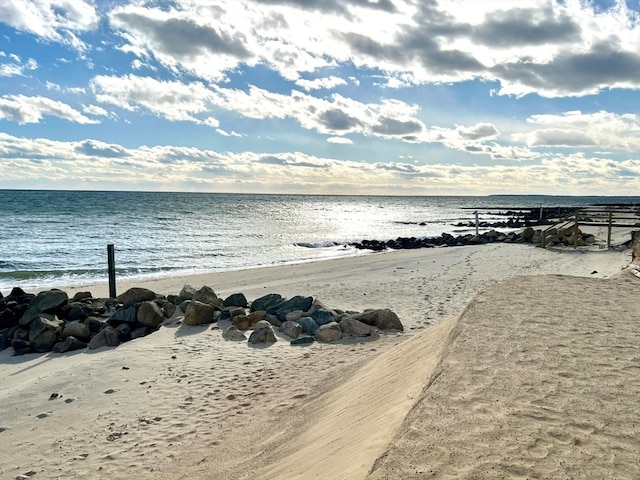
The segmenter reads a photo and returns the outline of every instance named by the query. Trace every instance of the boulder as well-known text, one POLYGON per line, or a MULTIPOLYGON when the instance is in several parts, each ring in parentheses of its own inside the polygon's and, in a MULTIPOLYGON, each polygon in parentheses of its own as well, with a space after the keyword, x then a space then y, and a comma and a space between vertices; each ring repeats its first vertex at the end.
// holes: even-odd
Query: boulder
POLYGON ((84 321, 84 325, 85 325, 90 328, 91 333, 96 333, 100 331, 105 326, 105 322, 100 319, 100 318, 91 316, 93 317, 89 317, 84 321))
POLYGON ((223 339, 230 341, 242 341, 246 340, 245 334, 237 328, 235 326, 231 325, 223 331, 222 335, 223 339))
POLYGON ((339 340, 343 338, 343 333, 341 329, 339 324, 335 322, 331 322, 324 325, 319 326, 315 334, 315 338, 319 341, 326 342, 334 342, 339 340))
POLYGON ((244 308, 240 307, 230 307, 228 310, 229 318, 233 319, 235 317, 241 315, 246 315, 246 312, 244 308))
POLYGON ((244 308, 248 306, 248 302, 244 294, 240 293, 236 293, 231 295, 224 299, 223 303, 225 307, 233 306, 240 307, 244 308))
POLYGON ((211 305, 220 309, 223 307, 223 302, 215 293, 212 288, 207 286, 203 286, 198 290, 194 293, 191 300, 211 305))
POLYGON ((0 312, 0 328, 10 328, 16 326, 18 323, 18 318, 14 312, 14 311, 9 308, 6 308, 0 312))
POLYGON ((71 301, 74 302, 78 302, 85 299, 89 299, 93 297, 92 296, 91 292, 78 292, 72 297, 71 301))
POLYGON ((252 321, 249 316, 245 315, 237 315, 233 320, 233 326, 234 326, 239 330, 245 331, 251 328, 253 324, 258 322, 252 322, 252 321))
POLYGON ((4 350, 10 346, 11 334, 10 336, 11 330, 12 329, 6 328, 2 329, 0 329, 0 351, 4 350))
POLYGON ((306 316, 301 318, 297 321, 303 329, 304 333, 308 335, 315 335, 316 332, 319 326, 315 320, 311 317, 306 316))
POLYGON ((143 325, 154 328, 160 326, 165 319, 165 316, 162 310, 156 302, 150 301, 145 301, 140 304, 138 308, 137 315, 137 321, 143 325))
POLYGON ((89 349, 95 349, 100 348, 106 346, 118 346, 120 342, 117 332, 113 327, 107 326, 93 337, 89 343, 89 349))
POLYGON ((283 297, 279 294, 268 294, 264 296, 257 299, 252 302, 250 309, 251 311, 264 310, 266 311, 268 308, 283 301, 283 297))
POLYGON ((529 242, 530 242, 533 237, 535 232, 533 228, 531 227, 526 227, 522 232, 520 236, 524 241, 529 242))
POLYGON ((45 352, 50 351, 53 346, 58 340, 65 323, 54 316, 46 316, 43 314, 36 318, 30 323, 29 334, 29 341, 33 349, 38 352, 45 352))
POLYGON ((292 298, 271 306, 266 309, 267 313, 273 314, 282 321, 285 321, 287 313, 297 310, 301 310, 305 313, 310 308, 313 303, 313 297, 295 296, 292 298))
POLYGON ((172 302, 168 302, 164 304, 162 308, 164 317, 167 318, 171 318, 175 313, 178 307, 173 303, 172 302))
POLYGON ((345 335, 349 335, 359 337, 371 336, 373 330, 372 327, 352 317, 346 317, 339 322, 339 325, 345 335))
MULTIPOLYGON (((267 326, 262 325, 261 327, 253 331, 248 339, 248 343, 253 345, 260 344, 272 344, 278 341, 270 325, 267 321, 267 326)), ((262 324, 262 321, 255 324, 258 325, 262 324)))
POLYGON ((294 339, 298 338, 303 332, 303 328, 298 322, 292 321, 284 321, 280 327, 280 331, 286 335, 294 339))
POLYGON ((30 303, 28 308, 19 321, 19 325, 28 325, 39 316, 40 313, 48 312, 56 309, 65 304, 68 300, 68 295, 64 291, 53 289, 52 290, 40 292, 30 303))
POLYGON ((315 320, 318 325, 324 325, 329 323, 335 320, 333 314, 329 311, 325 309, 318 309, 312 312, 311 317, 315 320))
POLYGON ((115 330, 118 336, 118 339, 122 342, 126 342, 131 340, 132 327, 131 324, 123 323, 115 327, 115 330))
POLYGON ((79 340, 85 341, 90 339, 91 332, 90 328, 86 325, 78 321, 72 321, 65 324, 60 336, 63 340, 69 337, 74 337, 79 340))
POLYGON ((179 294, 179 297, 184 300, 191 300, 196 292, 197 290, 193 287, 187 284, 188 285, 184 285, 179 294))
POLYGON ((209 304, 198 301, 191 301, 186 308, 185 315, 183 323, 190 326, 193 326, 213 323, 214 312, 217 311, 215 307, 209 304))
POLYGON ((14 350, 13 356, 20 356, 34 351, 29 341, 21 339, 15 338, 11 341, 11 345, 14 350))
POLYGON ((81 303, 76 302, 75 304, 67 305, 71 307, 66 313, 65 318, 72 321, 77 320, 85 320, 89 316, 95 314, 94 310, 91 306, 81 303))
POLYGON ((286 321, 291 321, 295 322, 296 321, 304 315, 304 312, 301 310, 293 310, 295 311, 288 312, 285 317, 286 321))
POLYGON ((314 343, 315 340, 314 337, 308 336, 304 336, 293 340, 289 344, 293 346, 297 346, 308 345, 314 343))
POLYGON ((149 329, 148 328, 144 326, 139 327, 132 330, 131 331, 129 336, 131 340, 145 336, 149 333, 149 329))
POLYGON ((116 299, 126 307, 134 304, 146 301, 154 300, 156 296, 155 292, 145 288, 135 287, 131 288, 122 294, 117 296, 116 299))
POLYGON ((136 323, 137 319, 138 304, 133 304, 126 307, 116 310, 107 320, 109 324, 114 325, 124 322, 125 323, 136 323))
POLYGON ((382 330, 396 330, 403 331, 403 326, 398 317, 394 312, 389 309, 378 309, 374 310, 367 310, 364 312, 353 316, 354 319, 369 325, 374 326, 382 330))
POLYGON ((265 313, 263 319, 267 321, 273 326, 276 327, 280 327, 282 323, 283 322, 274 315, 265 313))
POLYGON ((82 349, 87 347, 87 343, 84 342, 78 339, 73 336, 67 336, 63 342, 57 342, 52 348, 53 353, 63 353, 76 350, 82 349))

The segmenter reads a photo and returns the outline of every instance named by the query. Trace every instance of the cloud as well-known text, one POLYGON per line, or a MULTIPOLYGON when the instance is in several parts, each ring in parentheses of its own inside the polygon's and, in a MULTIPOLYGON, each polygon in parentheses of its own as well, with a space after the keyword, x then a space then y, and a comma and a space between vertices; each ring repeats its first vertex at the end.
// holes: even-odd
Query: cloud
POLYGON ((86 50, 86 45, 76 36, 81 33, 93 30, 98 26, 99 18, 92 1, 80 0, 69 1, 65 0, 32 0, 28 1, 16 0, 4 0, 0 5, 0 21, 19 31, 30 33, 46 40, 67 45, 80 50, 86 50))
POLYGON ((640 115, 634 114, 619 114, 603 111, 586 114, 579 111, 569 111, 559 115, 551 115, 547 114, 533 115, 527 119, 528 123, 535 126, 539 125, 545 127, 524 133, 517 133, 511 136, 514 140, 523 142, 532 147, 596 147, 600 149, 609 149, 630 152, 640 152, 640 115))
POLYGON ((32 71, 37 69, 38 67, 37 61, 30 57, 26 62, 22 62, 22 60, 16 55, 11 55, 10 58, 14 61, 11 63, 0 63, 0 77, 24 76, 26 71, 32 71))
POLYGON ((0 119, 16 122, 22 125, 30 123, 39 123, 44 116, 55 116, 75 123, 84 124, 96 124, 100 121, 90 119, 65 103, 40 96, 8 95, 4 95, 0 100, 0 119))
POLYGON ((493 139, 499 137, 499 132, 496 127, 492 124, 486 123, 480 123, 470 127, 458 127, 457 130, 461 138, 468 140, 493 139))
POLYGON ((93 140, 87 140, 78 144, 75 148, 76 152, 89 156, 95 156, 109 158, 122 158, 129 157, 130 155, 127 150, 119 145, 107 144, 106 143, 93 140))
POLYGON ((327 142, 337 144, 353 144, 352 140, 348 138, 337 136, 333 136, 335 137, 331 137, 327 138, 327 142))
POLYGON ((346 85, 347 83, 344 79, 333 76, 329 76, 331 77, 320 78, 312 80, 298 79, 295 83, 306 91, 322 89, 331 89, 337 86, 342 85, 346 85))

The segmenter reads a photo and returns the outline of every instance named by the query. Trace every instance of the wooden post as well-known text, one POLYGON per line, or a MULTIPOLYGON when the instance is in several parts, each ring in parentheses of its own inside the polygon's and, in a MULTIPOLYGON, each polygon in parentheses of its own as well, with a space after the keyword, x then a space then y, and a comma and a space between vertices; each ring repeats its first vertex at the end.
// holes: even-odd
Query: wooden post
POLYGON ((475 227, 476 235, 479 235, 479 214, 477 210, 473 213, 475 213, 475 227))
POLYGON ((579 225, 578 227, 579 221, 579 215, 578 211, 576 211, 575 218, 574 238, 574 248, 577 248, 578 240, 578 233, 579 225))
POLYGON ((612 212, 609 212, 608 221, 608 227, 607 244, 607 248, 610 248, 611 244, 612 221, 612 212))
POLYGON ((546 239, 547 231, 545 230, 543 230, 542 235, 542 239, 541 246, 543 249, 546 248, 546 239))
POLYGON ((116 282, 115 267, 115 263, 114 244, 107 244, 108 266, 108 271, 109 291, 109 295, 112 299, 116 297, 116 282))

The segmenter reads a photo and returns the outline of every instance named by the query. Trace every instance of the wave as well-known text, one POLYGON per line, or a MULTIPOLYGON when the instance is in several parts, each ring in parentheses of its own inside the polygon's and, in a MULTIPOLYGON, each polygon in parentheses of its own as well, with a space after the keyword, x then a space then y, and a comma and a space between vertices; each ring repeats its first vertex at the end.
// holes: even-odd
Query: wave
POLYGON ((301 247, 314 249, 317 248, 325 248, 339 246, 345 245, 344 244, 331 241, 326 241, 322 242, 310 242, 312 243, 304 242, 296 243, 293 245, 301 247))

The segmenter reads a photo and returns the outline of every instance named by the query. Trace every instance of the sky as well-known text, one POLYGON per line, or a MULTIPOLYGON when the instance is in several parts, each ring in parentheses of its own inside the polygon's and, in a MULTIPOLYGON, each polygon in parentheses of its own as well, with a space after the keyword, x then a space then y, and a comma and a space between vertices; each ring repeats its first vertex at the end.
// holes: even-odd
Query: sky
POLYGON ((259 193, 422 195, 548 194, 565 195, 640 195, 640 0, 172 0, 0 0, 0 189, 124 190, 259 193))

